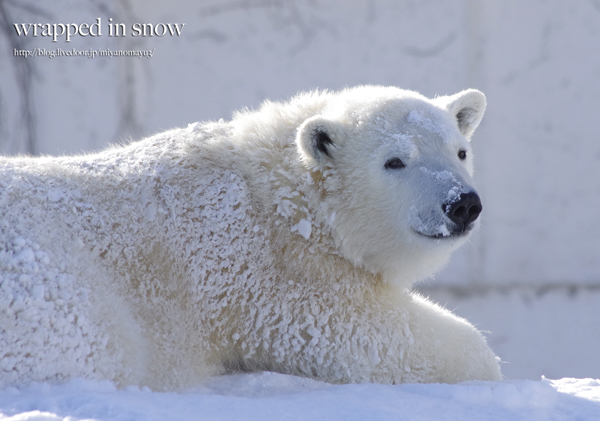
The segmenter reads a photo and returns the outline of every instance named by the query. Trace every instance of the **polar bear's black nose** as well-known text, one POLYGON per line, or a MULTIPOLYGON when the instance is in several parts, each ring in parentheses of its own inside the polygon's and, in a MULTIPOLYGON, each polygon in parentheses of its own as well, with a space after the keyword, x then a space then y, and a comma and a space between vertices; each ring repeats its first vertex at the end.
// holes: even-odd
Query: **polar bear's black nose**
POLYGON ((456 224, 455 233, 461 233, 465 231, 469 225, 477 219, 482 210, 482 205, 479 196, 473 192, 461 194, 458 200, 448 205, 443 205, 443 210, 450 220, 456 224))

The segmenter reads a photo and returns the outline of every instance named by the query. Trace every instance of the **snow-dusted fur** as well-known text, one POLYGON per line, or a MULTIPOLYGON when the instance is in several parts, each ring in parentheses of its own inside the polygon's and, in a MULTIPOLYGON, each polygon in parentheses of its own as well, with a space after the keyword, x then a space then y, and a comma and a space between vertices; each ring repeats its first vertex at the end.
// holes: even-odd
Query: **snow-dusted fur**
POLYGON ((468 139, 484 114, 485 97, 473 90, 431 100, 413 92, 392 88, 364 86, 343 91, 302 94, 285 103, 266 102, 259 111, 237 113, 231 122, 195 123, 186 128, 168 131, 129 145, 82 157, 0 158, 0 385, 20 385, 32 381, 59 381, 74 377, 112 380, 120 385, 139 384, 166 391, 193 385, 207 375, 234 370, 266 370, 302 375, 332 382, 447 382, 501 378, 498 361, 479 332, 468 322, 406 290, 417 280, 433 274, 469 235, 453 236, 442 206, 461 193, 473 191, 471 153, 468 139), (397 156, 406 167, 387 168, 385 163, 397 156), (466 151, 466 160, 456 157, 459 150, 466 151))

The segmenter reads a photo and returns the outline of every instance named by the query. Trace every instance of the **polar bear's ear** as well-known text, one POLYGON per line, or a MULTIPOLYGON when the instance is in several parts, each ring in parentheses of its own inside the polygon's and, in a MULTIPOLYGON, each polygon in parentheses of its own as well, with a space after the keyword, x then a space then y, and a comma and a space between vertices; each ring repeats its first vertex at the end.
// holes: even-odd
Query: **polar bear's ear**
POLYGON ((298 129, 296 141, 303 159, 307 166, 312 167, 322 165, 334 159, 335 149, 339 144, 341 132, 340 127, 336 122, 326 119, 321 116, 313 116, 305 121, 298 129))
POLYGON ((451 96, 440 98, 445 104, 446 109, 456 118, 459 130, 469 140, 473 133, 480 123, 486 108, 486 96, 481 92, 474 89, 468 89, 451 96))

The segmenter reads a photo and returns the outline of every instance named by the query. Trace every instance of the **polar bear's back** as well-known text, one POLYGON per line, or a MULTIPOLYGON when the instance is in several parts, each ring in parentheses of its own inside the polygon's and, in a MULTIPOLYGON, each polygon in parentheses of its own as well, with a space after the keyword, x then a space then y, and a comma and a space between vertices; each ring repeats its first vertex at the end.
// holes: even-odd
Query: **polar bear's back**
POLYGON ((138 382, 152 383, 151 375, 164 379, 165 373, 148 373, 148 367, 163 367, 168 370, 197 358, 184 352, 197 352, 203 339, 202 320, 226 304, 232 284, 258 269, 249 265, 246 256, 264 249, 267 233, 254 216, 244 179, 223 158, 220 166, 203 148, 195 149, 193 145, 202 145, 201 134, 191 138, 190 131, 183 129, 159 135, 125 147, 83 157, 6 159, 0 162, 0 355, 0 384, 78 377, 106 378, 125 383, 138 382), (161 341, 148 338, 147 331, 154 331, 161 341))
POLYGON ((87 236, 85 232, 77 233, 77 221, 83 213, 91 211, 93 206, 84 202, 80 190, 73 187, 73 182, 61 176, 61 163, 47 159, 2 159, 0 175, 0 297, 0 385, 24 384, 29 381, 58 380, 71 377, 112 378, 120 368, 116 363, 106 364, 108 341, 106 329, 101 329, 94 320, 90 284, 80 282, 86 275, 101 278, 101 272, 90 257, 81 253, 87 236), (97 369, 96 364, 102 365, 104 369, 97 369))

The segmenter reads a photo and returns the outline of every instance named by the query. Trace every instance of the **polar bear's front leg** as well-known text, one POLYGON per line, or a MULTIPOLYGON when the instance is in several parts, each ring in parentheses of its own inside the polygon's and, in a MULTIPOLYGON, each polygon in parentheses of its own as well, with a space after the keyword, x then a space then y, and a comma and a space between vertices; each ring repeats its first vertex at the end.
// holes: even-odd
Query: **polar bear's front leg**
POLYGON ((453 383, 469 380, 499 380, 501 376, 497 358, 489 348, 481 334, 469 323, 421 297, 401 292, 395 292, 379 301, 365 300, 361 306, 350 306, 339 297, 335 300, 315 296, 287 303, 281 300, 265 309, 257 309, 253 327, 260 327, 245 336, 233 333, 233 351, 225 364, 229 369, 250 371, 265 370, 310 377, 334 383, 349 383, 370 382, 383 383, 438 382, 453 383))
POLYGON ((410 362, 412 366, 422 368, 422 382, 431 382, 454 383, 471 380, 502 380, 499 359, 488 346, 484 337, 472 324, 416 293, 411 293, 406 307, 411 315, 411 325, 414 341, 411 351, 410 362))

